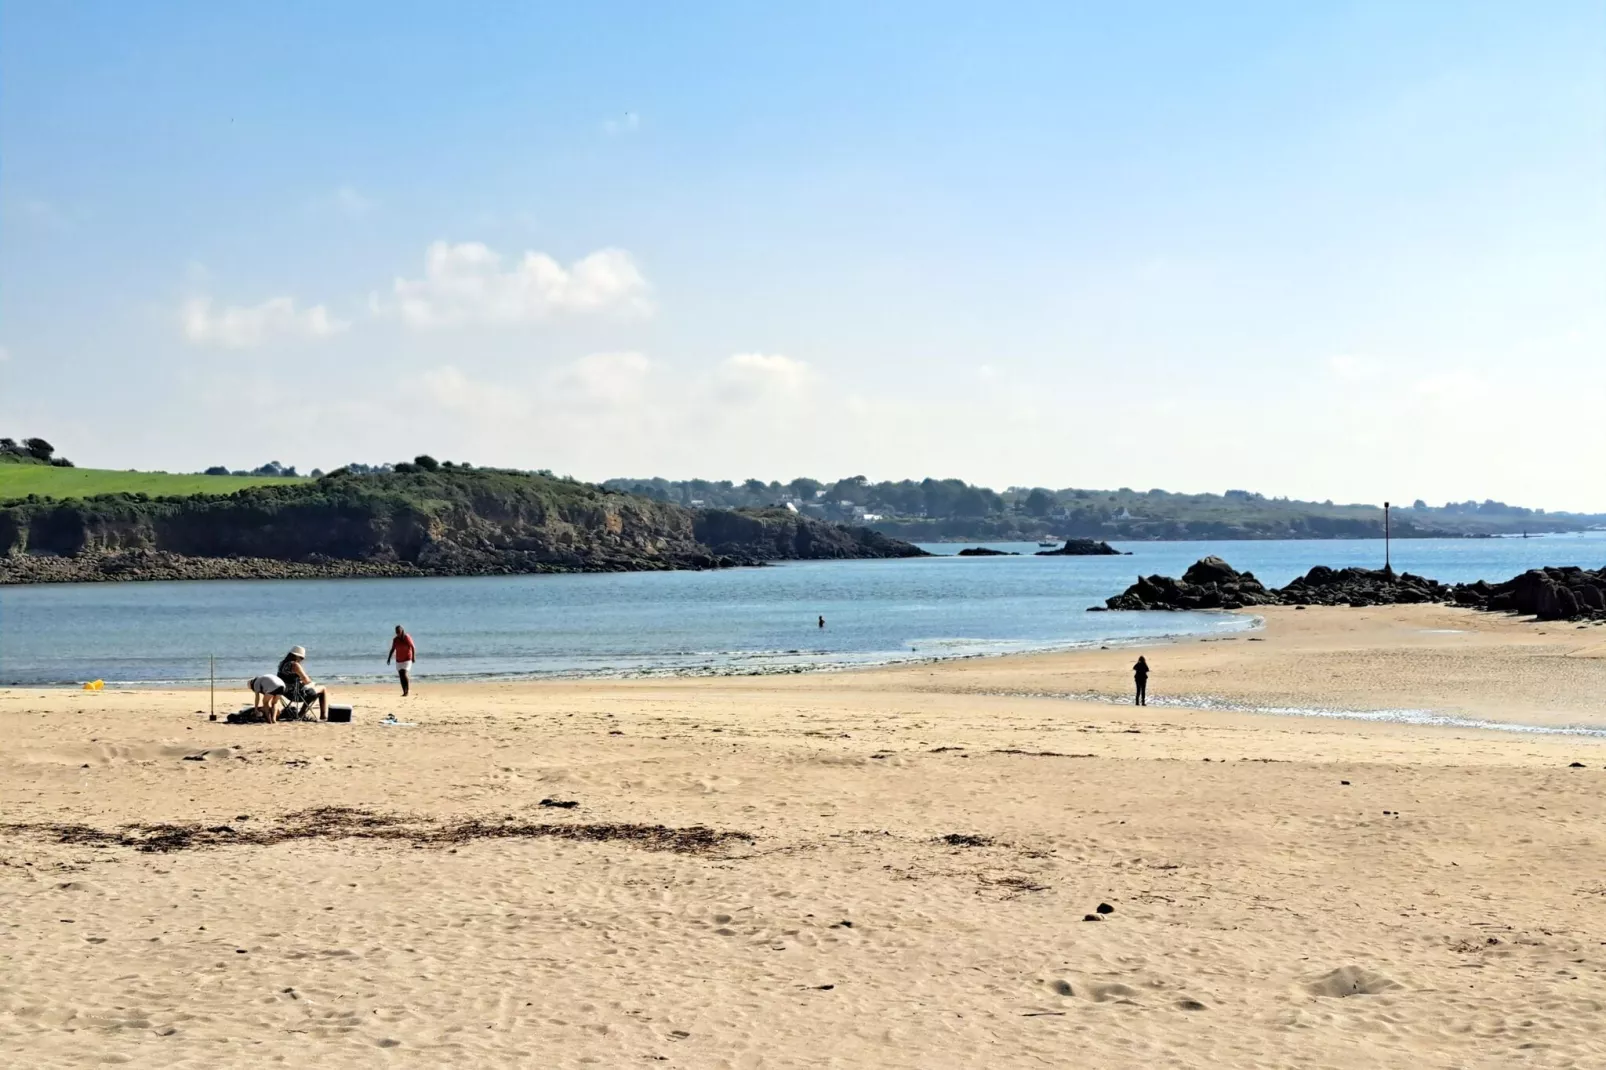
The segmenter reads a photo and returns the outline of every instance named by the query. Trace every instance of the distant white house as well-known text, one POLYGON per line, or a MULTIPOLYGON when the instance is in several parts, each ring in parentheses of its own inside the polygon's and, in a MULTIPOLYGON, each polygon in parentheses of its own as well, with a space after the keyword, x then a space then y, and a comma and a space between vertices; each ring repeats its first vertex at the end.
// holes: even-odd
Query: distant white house
POLYGON ((883 515, 865 512, 860 519, 867 523, 873 523, 883 519, 883 515))
POLYGON ((787 510, 793 513, 798 513, 799 509, 797 503, 789 500, 784 503, 787 510))

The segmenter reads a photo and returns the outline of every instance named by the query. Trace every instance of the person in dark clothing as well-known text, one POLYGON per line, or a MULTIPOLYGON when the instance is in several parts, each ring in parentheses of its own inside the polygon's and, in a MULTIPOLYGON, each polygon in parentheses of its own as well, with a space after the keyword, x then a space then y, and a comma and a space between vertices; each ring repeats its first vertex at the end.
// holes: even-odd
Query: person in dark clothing
POLYGON ((282 659, 277 672, 285 687, 284 702, 301 702, 315 696, 318 700, 320 711, 320 720, 327 720, 328 696, 324 687, 313 682, 307 673, 303 664, 306 654, 305 648, 297 645, 282 659))
POLYGON ((822 614, 818 619, 818 627, 822 629, 825 627, 825 619, 822 614))
POLYGON ((1135 705, 1146 706, 1146 689, 1148 676, 1150 671, 1145 658, 1141 655, 1133 667, 1135 686, 1135 705))

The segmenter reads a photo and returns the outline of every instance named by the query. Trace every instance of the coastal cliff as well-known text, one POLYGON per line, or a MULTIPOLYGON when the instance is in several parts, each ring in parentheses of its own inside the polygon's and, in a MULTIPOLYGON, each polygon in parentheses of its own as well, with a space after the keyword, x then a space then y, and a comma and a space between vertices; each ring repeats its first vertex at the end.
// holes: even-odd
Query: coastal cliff
POLYGON ((439 469, 360 475, 341 470, 305 484, 248 488, 228 495, 173 498, 121 495, 76 499, 23 499, 0 504, 0 583, 183 578, 393 575, 460 575, 715 568, 796 559, 922 557, 919 548, 871 531, 801 517, 786 511, 695 510, 563 479, 503 470, 444 466, 439 469))

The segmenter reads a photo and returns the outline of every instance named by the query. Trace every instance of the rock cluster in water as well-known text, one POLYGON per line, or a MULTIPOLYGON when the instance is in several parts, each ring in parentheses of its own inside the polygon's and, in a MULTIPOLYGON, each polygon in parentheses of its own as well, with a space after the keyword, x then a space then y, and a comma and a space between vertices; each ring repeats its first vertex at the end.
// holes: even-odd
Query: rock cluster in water
POLYGON ((1037 551, 1036 556, 1080 556, 1119 555, 1123 553, 1103 541, 1084 538, 1067 539, 1061 548, 1037 551))
POLYGON ((956 556, 967 557, 1014 556, 1018 556, 1018 552, 998 550, 988 547, 968 547, 958 551, 956 556))
POLYGON ((1108 610, 1179 610, 1236 609, 1261 605, 1289 605, 1358 606, 1427 603, 1442 603, 1535 616, 1539 620, 1606 620, 1606 569, 1594 572, 1576 567, 1533 569, 1501 584, 1483 582, 1453 586, 1409 573, 1353 568, 1335 569, 1319 565, 1280 589, 1267 588, 1250 572, 1239 572, 1219 557, 1211 556, 1194 563, 1180 579, 1157 575, 1141 578, 1120 595, 1106 599, 1108 610))

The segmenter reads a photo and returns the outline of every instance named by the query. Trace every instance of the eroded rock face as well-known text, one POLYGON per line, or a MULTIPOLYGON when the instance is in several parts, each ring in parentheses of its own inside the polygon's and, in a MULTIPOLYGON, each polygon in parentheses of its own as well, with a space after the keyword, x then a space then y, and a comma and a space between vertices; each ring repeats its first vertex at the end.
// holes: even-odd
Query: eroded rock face
POLYGON ((226 496, 152 499, 131 495, 55 501, 17 500, 0 503, 0 584, 117 580, 419 575, 479 575, 718 568, 780 560, 926 556, 917 547, 866 528, 832 524, 781 510, 698 510, 536 475, 488 470, 327 478, 292 487, 255 488, 226 496))
POLYGON ((1281 589, 1267 589, 1249 572, 1240 573, 1219 557, 1206 557, 1189 568, 1181 580, 1160 576, 1141 577, 1126 591, 1107 600, 1107 609, 1133 610, 1235 609, 1256 605, 1343 605, 1356 606, 1428 603, 1448 603, 1493 611, 1507 611, 1544 620, 1606 620, 1606 568, 1595 572, 1575 567, 1534 569, 1501 584, 1475 583, 1452 586, 1424 577, 1387 570, 1317 566, 1281 589))

